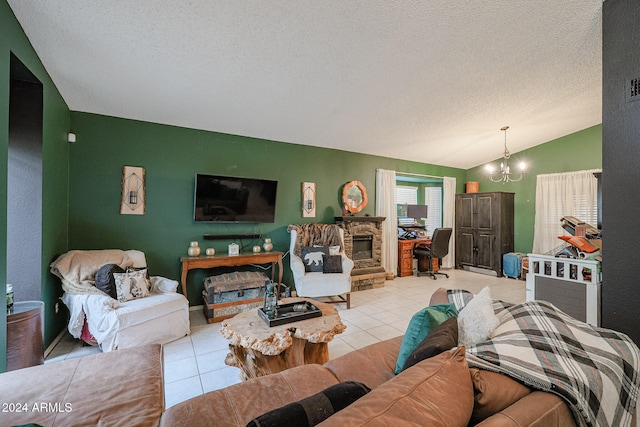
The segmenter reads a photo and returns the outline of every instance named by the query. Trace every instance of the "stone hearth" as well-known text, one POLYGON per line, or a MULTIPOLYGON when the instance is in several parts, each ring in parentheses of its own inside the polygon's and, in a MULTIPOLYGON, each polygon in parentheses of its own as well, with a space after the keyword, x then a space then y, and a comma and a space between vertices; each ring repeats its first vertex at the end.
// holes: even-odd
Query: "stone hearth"
POLYGON ((351 287, 352 292, 368 289, 384 287, 386 273, 381 264, 382 240, 382 223, 386 217, 354 216, 344 216, 342 217, 335 217, 335 221, 344 231, 345 254, 355 262, 351 275, 352 282, 351 287))

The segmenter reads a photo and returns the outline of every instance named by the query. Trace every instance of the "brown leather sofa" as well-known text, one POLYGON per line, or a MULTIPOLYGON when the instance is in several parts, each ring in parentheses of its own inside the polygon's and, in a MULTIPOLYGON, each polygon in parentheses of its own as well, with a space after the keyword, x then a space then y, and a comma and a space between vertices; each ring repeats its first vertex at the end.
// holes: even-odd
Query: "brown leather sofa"
POLYGON ((98 425, 107 426, 244 426, 252 419, 266 412, 315 394, 342 381, 357 381, 365 384, 373 390, 351 405, 327 419, 322 426, 383 425, 467 426, 473 416, 483 426, 575 426, 572 415, 561 399, 554 395, 531 390, 502 375, 468 368, 462 347, 420 362, 397 376, 393 373, 402 338, 397 337, 350 353, 322 365, 304 365, 275 374, 251 380, 189 399, 164 411, 162 348, 157 344, 105 353, 0 374, 0 427, 34 423, 44 426, 98 425))
POLYGON ((246 426, 249 421, 266 412, 317 393, 341 381, 357 381, 365 384, 373 390, 349 406, 325 420, 320 426, 378 426, 402 425, 465 426, 479 422, 479 426, 515 426, 564 427, 576 425, 568 407, 559 397, 548 393, 533 391, 502 375, 468 368, 462 347, 423 361, 398 375, 394 374, 395 365, 402 338, 398 337, 368 346, 335 359, 323 365, 305 365, 267 376, 247 381, 195 397, 167 409, 162 416, 160 425, 165 427, 194 426, 246 426))
MULTIPOLYGON (((372 391, 349 406, 326 419, 320 426, 386 426, 395 425, 464 426, 470 425, 491 426, 509 426, 570 427, 576 425, 570 410, 561 398, 553 394, 532 390, 503 375, 467 367, 463 347, 451 350, 432 358, 422 361, 396 376, 394 372, 402 337, 397 337, 354 351, 322 365, 305 365, 279 373, 251 380, 193 398, 167 409, 161 418, 161 427, 196 426, 246 426, 248 422, 264 413, 310 396, 340 382, 355 381, 366 384, 372 391)), ((433 293, 430 304, 448 303, 446 290, 442 288, 433 293)))
POLYGON ((21 369, 0 374, 0 427, 31 424, 44 426, 142 426, 157 426, 164 409, 163 355, 160 343, 145 346, 130 348, 21 369))
MULTIPOLYGON (((366 384, 372 391, 323 421, 322 426, 385 426, 394 425, 465 426, 469 425, 498 426, 572 427, 576 425, 570 410, 561 398, 553 394, 532 390, 503 375, 468 367, 462 346, 418 363, 396 376, 394 372, 402 337, 397 337, 352 352, 321 365, 304 365, 275 374, 247 381, 195 397, 164 410, 162 348, 156 345, 127 349, 0 374, 0 426, 36 423, 45 426, 64 426, 75 425, 192 427, 197 426, 245 426, 252 419, 264 413, 311 396, 343 381, 356 381, 366 384)), ((445 302, 446 292, 435 292, 431 303, 445 302)))

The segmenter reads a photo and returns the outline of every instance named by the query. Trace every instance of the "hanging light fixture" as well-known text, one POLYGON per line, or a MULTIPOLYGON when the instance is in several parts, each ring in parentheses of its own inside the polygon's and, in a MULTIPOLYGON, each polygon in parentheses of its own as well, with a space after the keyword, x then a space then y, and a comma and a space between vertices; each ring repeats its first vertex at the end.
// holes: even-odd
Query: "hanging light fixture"
POLYGON ((486 165, 486 170, 490 173, 489 178, 492 182, 501 182, 505 183, 510 182, 519 182, 523 177, 523 172, 525 168, 525 163, 520 161, 519 167, 520 171, 516 175, 512 176, 508 162, 510 158, 510 153, 507 147, 506 138, 506 132, 509 128, 509 126, 504 126, 499 130, 504 131, 504 151, 502 160, 500 164, 500 169, 496 171, 491 164, 486 165))

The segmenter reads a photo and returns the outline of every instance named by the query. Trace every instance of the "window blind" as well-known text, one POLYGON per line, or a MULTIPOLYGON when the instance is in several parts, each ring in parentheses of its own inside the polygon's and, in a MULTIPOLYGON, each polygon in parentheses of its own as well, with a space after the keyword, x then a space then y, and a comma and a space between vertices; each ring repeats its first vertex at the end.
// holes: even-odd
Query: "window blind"
MULTIPOLYGON (((417 204, 417 187, 407 186, 400 186, 396 185, 396 204, 399 205, 417 204)), ((398 216, 398 223, 404 225, 408 225, 413 223, 413 218, 406 218, 406 210, 402 212, 399 207, 398 216)))
POLYGON ((442 189, 439 187, 425 187, 425 200, 428 207, 428 216, 425 222, 427 235, 431 236, 436 228, 442 228, 442 189))

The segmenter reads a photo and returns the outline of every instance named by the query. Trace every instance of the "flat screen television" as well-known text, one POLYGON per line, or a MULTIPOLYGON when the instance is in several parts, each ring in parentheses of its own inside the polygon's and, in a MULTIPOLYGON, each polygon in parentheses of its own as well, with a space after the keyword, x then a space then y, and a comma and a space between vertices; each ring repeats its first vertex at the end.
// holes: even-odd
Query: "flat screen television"
POLYGON ((194 222, 240 222, 271 223, 275 222, 275 211, 277 187, 278 182, 271 180, 235 177, 204 174, 197 174, 195 180, 194 213, 194 222))

